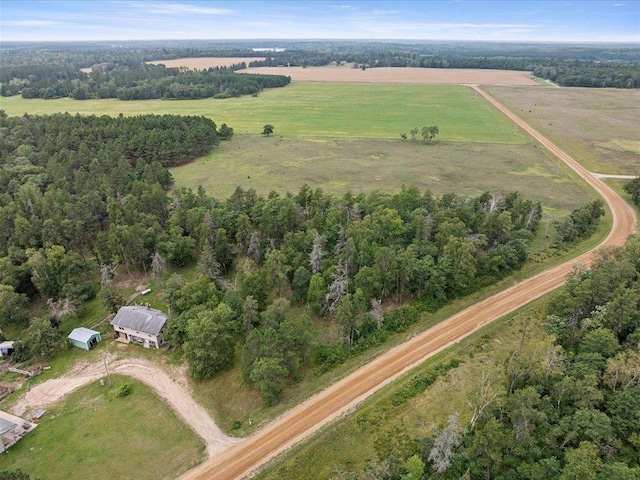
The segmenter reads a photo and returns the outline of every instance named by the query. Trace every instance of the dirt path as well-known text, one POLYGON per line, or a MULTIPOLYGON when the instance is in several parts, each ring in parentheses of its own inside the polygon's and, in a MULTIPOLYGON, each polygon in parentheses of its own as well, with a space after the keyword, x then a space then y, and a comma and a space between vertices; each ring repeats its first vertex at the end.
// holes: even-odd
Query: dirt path
POLYGON ((594 172, 590 173, 595 177, 600 179, 605 178, 620 179, 624 179, 631 180, 637 178, 638 175, 632 175, 610 174, 592 173, 594 172))
MULTIPOLYGON (((206 443, 208 455, 212 456, 221 452, 238 442, 238 439, 225 436, 205 409, 193 400, 190 390, 185 380, 184 371, 177 369, 169 371, 153 363, 138 359, 113 360, 107 356, 108 371, 112 374, 117 373, 133 377, 152 387, 206 443)), ((14 415, 22 416, 27 411, 48 407, 76 389, 105 377, 105 365, 102 359, 89 363, 78 364, 62 377, 49 380, 34 387, 10 409, 14 415)))
MULTIPOLYGON (((401 345, 394 348, 348 376, 283 415, 248 438, 183 475, 180 480, 210 479, 221 480, 238 479, 250 474, 275 456, 314 432, 335 418, 353 408, 365 398, 431 356, 466 337, 488 323, 503 316, 561 286, 576 263, 591 264, 595 257, 595 251, 590 251, 571 261, 534 276, 464 310, 401 345)), ((601 194, 609 206, 613 216, 613 229, 601 245, 622 245, 636 227, 635 213, 622 199, 569 156, 482 90, 476 86, 469 85, 479 94, 510 118, 551 152, 571 167, 601 194)))

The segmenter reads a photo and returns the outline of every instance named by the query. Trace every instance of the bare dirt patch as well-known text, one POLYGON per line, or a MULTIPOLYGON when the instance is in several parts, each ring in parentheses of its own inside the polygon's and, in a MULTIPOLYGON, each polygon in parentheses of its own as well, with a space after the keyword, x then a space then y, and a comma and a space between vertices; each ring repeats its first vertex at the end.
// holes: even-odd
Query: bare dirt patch
POLYGON ((336 82, 371 83, 407 83, 430 84, 474 84, 504 86, 539 86, 540 84, 530 72, 480 69, 437 69, 425 68, 391 67, 369 68, 365 70, 346 67, 312 67, 308 68, 296 67, 259 67, 242 70, 238 72, 281 75, 290 76, 293 81, 336 82))
POLYGON ((264 57, 203 57, 199 58, 186 58, 167 60, 162 60, 146 62, 146 63, 155 65, 162 64, 169 68, 182 67, 192 70, 203 70, 215 67, 227 67, 244 62, 248 65, 252 61, 261 61, 265 59, 264 57))
MULTIPOLYGON (((206 443, 208 456, 212 456, 222 452, 239 441, 224 435, 204 408, 194 400, 185 378, 185 370, 177 368, 170 370, 141 359, 129 359, 115 360, 109 355, 106 360, 109 372, 131 376, 145 383, 155 390, 176 412, 206 443)), ((35 386, 11 407, 11 413, 21 416, 38 408, 45 408, 54 404, 73 391, 91 382, 96 382, 105 377, 105 361, 101 360, 79 363, 64 375, 35 386)))

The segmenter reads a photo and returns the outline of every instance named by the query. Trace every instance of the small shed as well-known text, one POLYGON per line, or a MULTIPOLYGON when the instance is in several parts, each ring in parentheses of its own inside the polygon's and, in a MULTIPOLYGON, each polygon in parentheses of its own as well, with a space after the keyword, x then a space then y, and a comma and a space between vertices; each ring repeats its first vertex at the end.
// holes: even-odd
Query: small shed
POLYGON ((16 433, 18 425, 10 421, 0 417, 0 453, 5 452, 8 447, 16 441, 16 433))
POLYGON ((101 341, 101 337, 99 332, 84 327, 80 327, 75 329, 69 334, 68 339, 71 344, 75 346, 86 350, 90 350, 95 347, 97 343, 101 341))
POLYGON ((7 356, 12 354, 14 350, 14 341, 5 341, 0 343, 0 357, 7 356))

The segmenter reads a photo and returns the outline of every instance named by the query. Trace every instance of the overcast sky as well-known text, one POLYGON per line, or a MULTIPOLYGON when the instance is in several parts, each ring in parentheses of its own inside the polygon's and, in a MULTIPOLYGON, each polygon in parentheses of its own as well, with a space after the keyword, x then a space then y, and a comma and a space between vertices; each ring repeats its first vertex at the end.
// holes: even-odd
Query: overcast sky
POLYGON ((251 1, 247 0, 225 1, 154 1, 88 0, 60 1, 0 0, 0 41, 133 40, 178 39, 370 39, 520 41, 601 42, 623 42, 640 43, 640 0, 525 1, 521 0, 500 1, 468 0, 360 1, 356 0, 332 1, 251 1))

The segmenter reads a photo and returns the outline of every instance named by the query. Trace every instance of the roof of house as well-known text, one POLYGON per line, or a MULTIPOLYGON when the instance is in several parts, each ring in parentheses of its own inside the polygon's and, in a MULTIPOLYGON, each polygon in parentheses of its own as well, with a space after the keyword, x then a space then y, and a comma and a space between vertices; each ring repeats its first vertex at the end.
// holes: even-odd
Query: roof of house
POLYGON ((0 343, 0 349, 2 349, 13 348, 14 346, 15 341, 4 341, 0 343))
POLYGON ((87 343, 93 335, 99 334, 99 332, 84 327, 80 327, 75 329, 68 335, 68 339, 87 343))
POLYGON ((14 423, 7 420, 3 418, 0 418, 0 434, 3 434, 17 426, 18 425, 14 423))
POLYGON ((125 306, 121 308, 110 323, 114 326, 119 326, 140 332, 152 335, 156 335, 160 332, 167 320, 167 315, 163 312, 147 307, 135 305, 131 306, 125 306))

